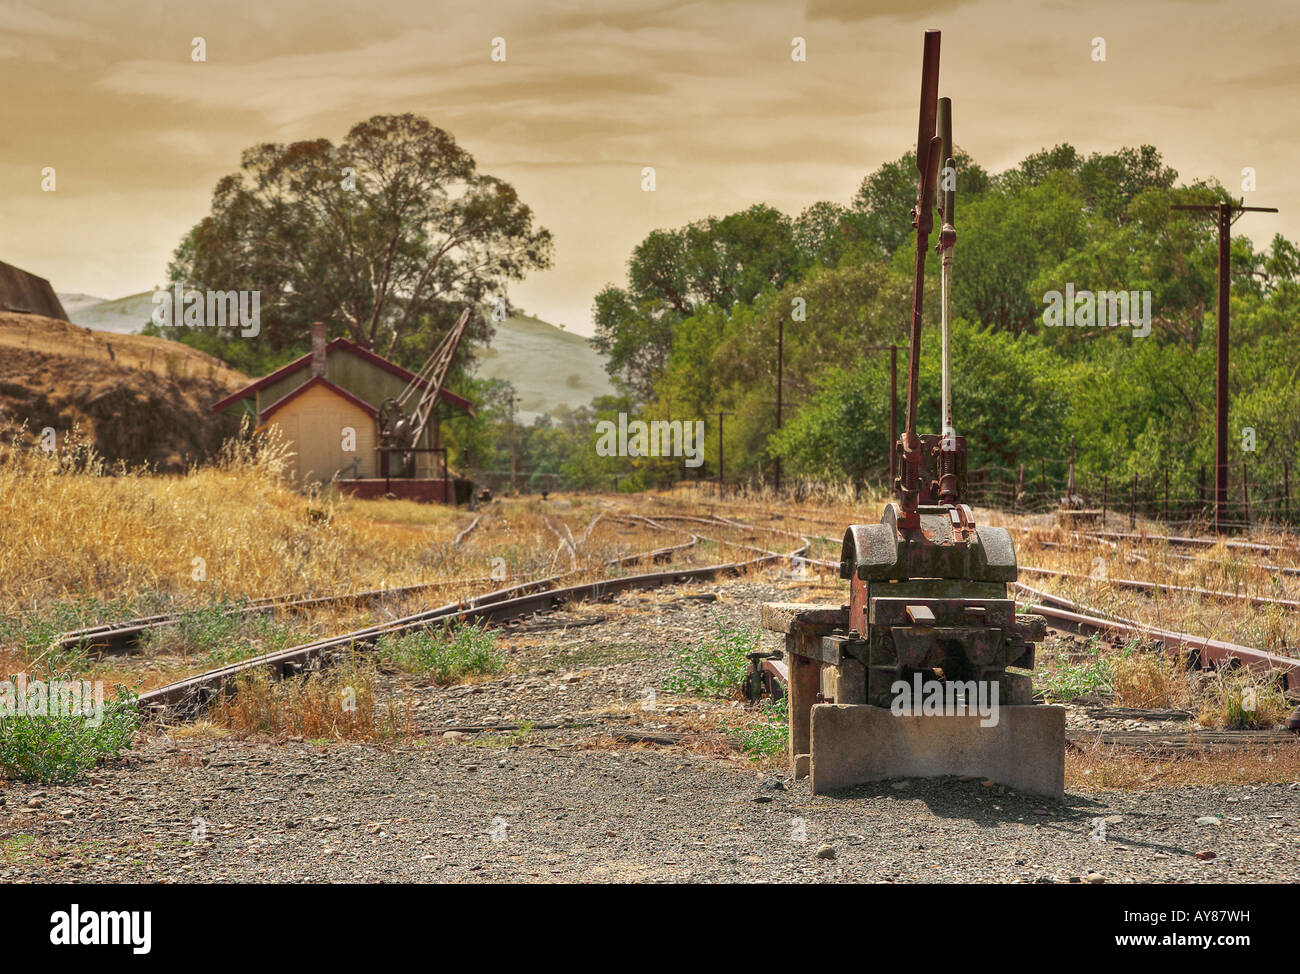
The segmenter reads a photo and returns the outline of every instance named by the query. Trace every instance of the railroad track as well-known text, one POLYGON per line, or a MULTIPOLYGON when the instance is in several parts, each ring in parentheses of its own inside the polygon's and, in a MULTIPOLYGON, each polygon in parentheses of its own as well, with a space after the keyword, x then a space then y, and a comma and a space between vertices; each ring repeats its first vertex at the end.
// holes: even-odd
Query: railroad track
MULTIPOLYGON (((498 623, 556 609, 572 602, 606 599, 627 591, 649 589, 665 585, 711 580, 782 561, 838 570, 839 562, 808 557, 809 536, 781 528, 748 523, 716 515, 706 517, 665 513, 652 516, 633 514, 615 515, 612 519, 663 531, 672 530, 664 522, 691 525, 686 542, 611 560, 607 565, 624 565, 646 560, 661 561, 704 540, 753 553, 753 558, 706 566, 609 578, 566 587, 558 584, 572 572, 526 582, 430 609, 392 621, 253 658, 192 676, 141 695, 138 702, 144 712, 193 714, 241 674, 263 668, 279 678, 299 673, 311 665, 332 663, 345 649, 372 644, 384 636, 473 621, 498 623), (761 532, 800 540, 799 547, 784 553, 738 541, 711 537, 698 531, 700 526, 752 533, 761 532)), ((1137 636, 1171 650, 1189 650, 1202 665, 1223 665, 1233 659, 1252 669, 1279 673, 1288 691, 1300 691, 1300 661, 1213 639, 1146 626, 1126 619, 1107 618, 1097 610, 1016 582, 1032 599, 1023 605, 1046 617, 1051 627, 1063 631, 1137 636)), ((1121 746, 1184 748, 1188 740, 1212 747, 1225 743, 1202 732, 1180 732, 1175 741, 1150 732, 1132 732, 1138 736, 1119 734, 1089 735, 1087 740, 1121 746)), ((1231 593, 1219 593, 1131 580, 1114 581, 1143 590, 1189 591, 1210 596, 1237 597, 1231 593)), ((392 589, 299 601, 306 604, 365 596, 390 596, 401 590, 392 589)), ((1262 602, 1300 608, 1300 603, 1256 597, 1262 602)), ((1070 577, 1070 573, 1026 567, 1026 571, 1070 577)), ((1288 731, 1259 737, 1271 741, 1290 739, 1288 731)), ((410 587, 409 591, 433 588, 437 583, 410 587)), ((1233 731, 1224 741, 1246 740, 1233 731)))
POLYGON ((1190 595, 1198 597, 1227 601, 1240 601, 1255 605, 1273 605, 1300 610, 1300 601, 1230 592, 1132 579, 1112 578, 1102 578, 1061 570, 1022 565, 1017 569, 1023 573, 1037 574, 1073 580, 1098 582, 1114 587, 1145 592, 1159 592, 1190 595))
POLYGON ((1273 554, 1282 553, 1300 556, 1300 548, 1286 545, 1279 545, 1230 539, 1207 538, 1186 536, 1154 535, 1126 532, 1097 531, 1099 532, 1084 532, 1084 536, 1105 540, 1122 541, 1135 541, 1147 544, 1164 544, 1180 547, 1198 547, 1211 548, 1222 544, 1225 548, 1273 554))
MULTIPOLYGON (((1062 631, 1080 633, 1107 633, 1141 638, 1175 652, 1185 651, 1204 668, 1238 664, 1259 672, 1279 674, 1286 690, 1300 693, 1300 660, 1220 640, 1150 626, 1127 619, 1106 617, 1104 612, 1016 581, 1016 587, 1029 594, 1032 600, 1019 604, 1047 619, 1050 627, 1062 631)), ((1158 591, 1248 602, 1257 605, 1275 605, 1290 609, 1300 609, 1300 602, 1296 601, 1126 579, 1108 579, 1108 584, 1147 592, 1158 591)), ((1021 565, 1019 571, 1084 580, 1090 577, 1062 571, 1021 565)), ((808 563, 838 568, 838 563, 805 559, 808 563)), ((728 525, 743 526, 738 522, 727 519, 728 525)), ((762 529, 790 534, 774 527, 762 529)), ((1110 539, 1096 538, 1106 543, 1110 539)))
POLYGON ((1137 731, 1071 730, 1066 733, 1067 746, 1080 752, 1090 747, 1103 746, 1179 756, 1198 751, 1236 750, 1246 748, 1268 748, 1296 743, 1296 733, 1286 730, 1210 730, 1198 728, 1174 731, 1137 731))
MULTIPOLYGON (((320 596, 289 594, 252 600, 242 605, 232 607, 222 614, 233 617, 244 617, 283 611, 304 611, 327 606, 350 605, 362 607, 451 587, 485 583, 493 580, 490 575, 470 578, 446 579, 400 587, 383 588, 320 596)), ((157 615, 95 626, 63 633, 53 640, 52 647, 61 650, 80 650, 99 655, 128 652, 137 645, 144 634, 176 626, 187 616, 185 612, 157 615)), ((611 559, 605 563, 605 567, 622 567, 648 560, 654 562, 669 560, 677 553, 693 547, 697 542, 693 539, 679 544, 611 559)), ((536 580, 538 582, 556 582, 576 572, 572 571, 536 580)), ((478 523, 477 519, 457 537, 455 544, 478 523)))
MULTIPOLYGON (((315 664, 328 664, 349 648, 373 644, 383 637, 465 622, 499 622, 556 609, 570 602, 600 600, 625 592, 734 575, 772 563, 801 557, 807 546, 785 553, 692 534, 689 542, 613 561, 622 562, 690 547, 703 539, 757 553, 755 558, 700 567, 609 578, 560 588, 556 583, 566 576, 553 576, 489 592, 473 598, 444 605, 384 623, 226 665, 140 694, 137 702, 142 712, 156 716, 168 714, 188 715, 198 711, 239 676, 256 670, 268 671, 277 678, 294 675, 315 664)), ((652 520, 632 516, 662 530, 663 526, 652 520)))
POLYGON ((1031 601, 1023 603, 1031 611, 1046 618, 1053 627, 1078 633, 1110 633, 1156 643, 1171 651, 1187 651, 1204 669, 1208 662, 1216 666, 1233 665, 1230 661, 1235 660, 1245 667, 1259 672, 1280 674, 1286 690, 1300 692, 1300 659, 1285 657, 1249 647, 1210 638, 1145 625, 1128 619, 1106 618, 1095 609, 1037 589, 1020 582, 1014 582, 1017 587, 1031 596, 1031 601))
MULTIPOLYGON (((1300 567, 1252 561, 1243 562, 1245 567, 1268 572, 1274 574, 1300 577, 1300 567)), ((1032 543, 1042 547, 1072 551, 1082 551, 1095 550, 1089 545, 1067 542, 1033 539, 1032 543)), ((1221 560, 1199 555, 1186 554, 1174 551, 1166 551, 1165 557, 1187 562, 1213 564, 1222 564, 1221 560)), ((1121 552, 1127 557, 1145 562, 1149 559, 1132 551, 1123 552, 1118 542, 1105 538, 1095 539, 1121 552)), ((1026 531, 1031 529, 1016 528, 1017 531, 1026 531)))
MULTIPOLYGON (((1300 692, 1300 660, 1211 638, 1150 626, 1126 619, 1110 617, 1098 610, 1017 582, 1013 585, 1032 596, 1031 601, 1020 601, 1020 605, 1046 618, 1050 628, 1061 632, 1100 633, 1141 638, 1173 652, 1187 652, 1193 664, 1206 668, 1239 665, 1254 671, 1278 676, 1283 687, 1293 697, 1300 692)), ((1250 732, 1183 731, 1176 735, 1147 732, 1102 735, 1098 740, 1118 746, 1162 747, 1166 749, 1220 746, 1230 742, 1265 743, 1294 740, 1294 730, 1300 730, 1300 709, 1288 722, 1289 730, 1250 732)), ((1300 609, 1298 601, 1125 579, 1107 579, 1111 585, 1147 592, 1156 591, 1242 601, 1257 605, 1275 605, 1290 609, 1300 609)), ((1076 579, 1091 579, 1076 573, 1021 565, 1019 571, 1076 579)), ((808 563, 838 568, 838 563, 805 559, 808 563)), ((1115 542, 1102 538, 1089 539, 1117 546, 1115 542)), ((740 526, 738 522, 725 519, 730 524, 740 526)), ((788 534, 780 529, 762 528, 788 534)))

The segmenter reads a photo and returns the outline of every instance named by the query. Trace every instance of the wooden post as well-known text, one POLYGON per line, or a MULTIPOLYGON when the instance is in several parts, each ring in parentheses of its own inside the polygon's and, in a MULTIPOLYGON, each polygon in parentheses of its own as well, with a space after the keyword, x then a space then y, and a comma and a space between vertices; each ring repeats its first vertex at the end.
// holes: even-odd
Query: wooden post
POLYGON ((1023 501, 1025 474, 1025 466, 1022 462, 1018 467, 1017 490, 1015 502, 1016 511, 1019 513, 1023 506, 1023 501))
POLYGON ((1046 471, 1046 463, 1045 458, 1040 458, 1041 467, 1042 487, 1044 498, 1049 508, 1050 506, 1050 501, 1048 497, 1049 492, 1046 471))
POLYGON ((1247 462, 1243 457, 1242 464, 1242 487, 1244 507, 1244 515, 1246 527, 1249 528, 1251 519, 1250 515, 1249 492, 1247 470, 1247 462))
POLYGON ((1102 514, 1101 521, 1104 529, 1106 521, 1106 516, 1108 501, 1108 475, 1103 475, 1103 482, 1102 514))
POLYGON ((724 438, 723 433, 724 413, 720 410, 718 414, 719 419, 718 434, 718 451, 719 455, 718 464, 718 495, 720 499, 723 491, 724 471, 724 438))
POLYGON ((820 663, 791 651, 798 637, 794 635, 787 635, 788 685, 789 694, 788 707, 788 750, 791 763, 791 774, 797 778, 802 777, 801 756, 810 754, 811 748, 811 710, 820 691, 821 673, 820 663))
MULTIPOLYGON (((782 430, 782 423, 783 352, 784 313, 778 319, 777 375, 776 380, 776 429, 778 433, 782 430)), ((781 489, 781 458, 778 454, 775 458, 775 489, 778 494, 781 489)))
POLYGON ((1164 471, 1164 484, 1163 511, 1162 518, 1168 524, 1169 483, 1169 475, 1167 467, 1164 471))
POLYGON ((1133 478, 1130 508, 1130 530, 1135 529, 1136 523, 1136 511, 1138 487, 1138 476, 1135 472, 1133 478))
POLYGON ((1284 501, 1284 517, 1289 529, 1290 522, 1289 493, 1289 461, 1284 457, 1283 460, 1284 485, 1283 497, 1284 501))
POLYGON ((1216 204, 1189 204, 1171 206, 1172 210, 1212 212, 1217 216, 1218 236, 1218 264, 1215 405, 1215 477, 1214 530, 1220 532, 1226 512, 1228 489, 1227 449, 1228 445, 1229 318, 1230 261, 1231 229, 1234 215, 1243 212, 1278 212, 1274 207, 1249 207, 1239 204, 1221 202, 1216 204))

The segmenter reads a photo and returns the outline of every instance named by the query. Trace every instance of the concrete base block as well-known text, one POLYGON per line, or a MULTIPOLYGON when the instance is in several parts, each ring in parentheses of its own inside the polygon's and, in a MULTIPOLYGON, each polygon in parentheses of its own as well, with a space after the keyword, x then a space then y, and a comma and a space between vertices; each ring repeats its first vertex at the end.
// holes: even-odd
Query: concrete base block
POLYGON ((978 775, 1019 791, 1060 799, 1064 797, 1065 711, 1061 706, 1001 706, 997 725, 981 728, 979 716, 895 716, 890 710, 866 705, 819 704, 811 707, 811 791, 820 793, 888 778, 978 775))
POLYGON ((792 763, 792 772, 795 779, 800 779, 807 778, 810 773, 810 755, 806 754, 799 754, 794 756, 792 763))

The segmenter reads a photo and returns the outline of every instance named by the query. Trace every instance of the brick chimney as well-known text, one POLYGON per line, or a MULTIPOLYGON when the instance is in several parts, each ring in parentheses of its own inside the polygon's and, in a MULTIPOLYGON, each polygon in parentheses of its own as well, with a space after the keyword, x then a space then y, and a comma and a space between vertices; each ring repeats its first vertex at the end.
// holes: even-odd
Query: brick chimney
POLYGON ((312 322, 311 330, 312 348, 311 375, 325 377, 326 373, 326 354, 327 334, 325 322, 312 322))

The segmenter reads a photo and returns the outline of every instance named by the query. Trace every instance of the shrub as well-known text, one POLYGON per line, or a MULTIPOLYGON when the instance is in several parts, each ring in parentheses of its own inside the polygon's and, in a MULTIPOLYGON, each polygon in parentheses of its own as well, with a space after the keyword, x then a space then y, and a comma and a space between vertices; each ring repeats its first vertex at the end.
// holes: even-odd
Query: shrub
MULTIPOLYGON (((93 723, 84 715, 0 715, 0 777, 51 784, 67 783, 106 758, 117 758, 122 751, 131 747, 139 721, 134 695, 120 687, 115 698, 104 702, 101 716, 97 723, 93 723)), ((68 678, 50 675, 49 681, 68 678)))
POLYGON ((1035 673, 1035 683, 1048 697, 1057 702, 1070 702, 1080 697, 1098 692, 1108 692, 1112 688, 1113 674, 1112 663, 1102 655, 1099 641, 1094 636, 1088 643, 1085 658, 1077 661, 1069 659, 1065 654, 1058 654, 1056 665, 1039 668, 1035 673))
POLYGON ((1187 708, 1191 702, 1191 684, 1185 666, 1161 648, 1150 651, 1122 655, 1112 662, 1114 692, 1120 705, 1129 707, 1159 709, 1187 708))
POLYGON ((736 696, 740 691, 748 665, 745 654, 757 648, 759 641, 759 632, 751 627, 727 625, 715 612, 714 617, 715 633, 692 645, 677 644, 677 663, 664 681, 664 687, 668 692, 724 697, 736 696))
POLYGON ((746 726, 727 729, 728 735, 742 751, 751 755, 754 760, 782 755, 786 751, 788 732, 788 697, 783 696, 779 701, 764 701, 755 715, 756 719, 746 726))
POLYGON ((1216 679, 1209 689, 1209 699, 1198 715, 1198 721, 1203 725, 1223 727, 1233 729, 1267 729, 1276 726, 1286 718, 1291 709, 1283 693, 1273 681, 1246 670, 1221 670, 1216 673, 1216 679))
POLYGON ((436 684, 447 685, 471 676, 496 674, 504 664, 504 657, 496 649, 496 633, 488 629, 486 623, 464 625, 445 629, 438 633, 424 631, 381 638, 376 649, 381 664, 402 671, 430 677, 436 684))

